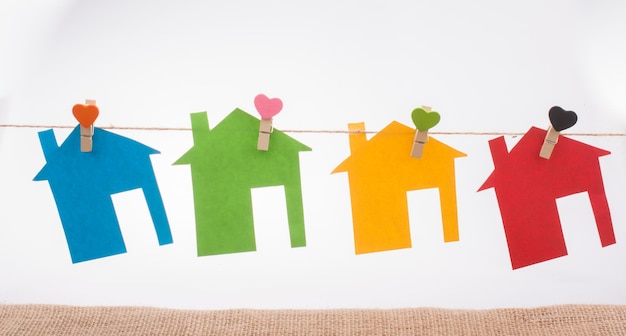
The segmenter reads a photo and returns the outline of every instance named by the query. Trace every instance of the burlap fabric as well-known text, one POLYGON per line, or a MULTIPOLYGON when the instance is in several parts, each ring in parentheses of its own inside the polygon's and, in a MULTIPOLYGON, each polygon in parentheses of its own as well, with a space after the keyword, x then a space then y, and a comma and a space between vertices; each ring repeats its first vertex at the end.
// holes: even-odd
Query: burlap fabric
POLYGON ((0 335, 189 335, 482 335, 626 335, 626 306, 590 305, 570 305, 523 309, 461 310, 433 309, 427 308, 380 310, 224 310, 217 311, 183 310, 137 307, 85 307, 42 305, 0 305, 0 335))

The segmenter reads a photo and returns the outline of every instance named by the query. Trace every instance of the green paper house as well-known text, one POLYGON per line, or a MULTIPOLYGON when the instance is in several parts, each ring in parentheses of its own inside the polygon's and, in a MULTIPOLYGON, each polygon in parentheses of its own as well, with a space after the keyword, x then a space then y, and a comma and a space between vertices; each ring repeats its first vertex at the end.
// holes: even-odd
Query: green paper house
POLYGON ((291 247, 301 247, 306 245, 299 159, 299 152, 312 150, 310 148, 274 128, 270 138, 270 147, 268 151, 257 150, 260 120, 239 109, 235 109, 212 130, 210 130, 206 112, 192 113, 191 120, 194 146, 173 164, 177 165, 190 164, 191 168, 196 223, 197 251, 200 256, 252 251, 256 250, 253 216, 251 188, 278 186, 284 186, 291 247))

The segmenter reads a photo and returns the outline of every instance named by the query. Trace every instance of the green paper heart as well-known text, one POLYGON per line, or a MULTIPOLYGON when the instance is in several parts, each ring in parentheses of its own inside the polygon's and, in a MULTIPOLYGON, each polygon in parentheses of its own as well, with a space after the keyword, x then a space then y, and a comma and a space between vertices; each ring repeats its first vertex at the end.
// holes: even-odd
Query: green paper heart
POLYGON ((421 108, 417 108, 412 111, 411 117, 416 127, 419 131, 426 131, 431 128, 435 126, 439 123, 440 119, 440 113, 433 111, 428 112, 421 108))

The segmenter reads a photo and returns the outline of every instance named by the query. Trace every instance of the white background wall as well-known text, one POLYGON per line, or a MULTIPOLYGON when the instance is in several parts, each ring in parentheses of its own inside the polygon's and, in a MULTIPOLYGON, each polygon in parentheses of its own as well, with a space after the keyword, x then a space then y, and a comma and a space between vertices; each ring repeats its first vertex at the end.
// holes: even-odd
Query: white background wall
MULTIPOLYGON (((102 111, 96 126, 189 127, 190 112, 207 111, 213 127, 237 106, 255 115, 253 99, 258 92, 282 98, 285 108, 273 121, 278 129, 340 130, 350 122, 366 121, 367 130, 379 130, 394 119, 410 126, 410 110, 425 103, 442 114, 442 122, 432 131, 524 132, 531 126, 548 127, 547 109, 555 104, 578 112, 579 122, 570 132, 623 133, 626 129, 626 48, 624 43, 626 6, 620 1, 493 1, 247 1, 69 1, 1 0, 0 5, 0 123, 28 125, 75 125, 70 106, 94 98, 102 111)), ((329 175, 333 168, 350 153, 346 134, 292 134, 314 150, 301 155, 302 174, 308 247, 290 249, 281 187, 254 190, 258 252, 196 257, 192 191, 189 167, 170 165, 192 145, 191 131, 116 131, 161 151, 152 157, 175 242, 159 248, 141 191, 113 195, 129 253, 72 265, 62 229, 48 183, 31 181, 44 162, 36 133, 44 128, 0 127, 0 303, 52 303, 90 305, 142 305, 187 308, 300 308, 433 306, 463 308, 517 307, 569 303, 626 303, 626 222, 625 197, 626 137, 574 137, 614 153, 601 161, 618 244, 602 249, 585 193, 558 200, 570 256, 512 271, 494 191, 475 192, 493 168, 487 142, 495 136, 439 135, 439 139, 469 155, 456 161, 461 241, 443 244, 436 189, 409 193, 413 248, 356 256, 353 249, 349 188, 346 174, 329 175)), ((55 129, 59 142, 67 136, 68 129, 55 129)), ((518 138, 506 138, 512 146, 518 138)))

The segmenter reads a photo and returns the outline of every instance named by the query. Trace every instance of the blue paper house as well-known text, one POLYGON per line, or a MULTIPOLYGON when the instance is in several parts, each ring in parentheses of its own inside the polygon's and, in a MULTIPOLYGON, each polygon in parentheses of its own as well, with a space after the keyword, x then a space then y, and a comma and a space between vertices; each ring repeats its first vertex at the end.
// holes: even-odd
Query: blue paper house
POLYGON ((93 131, 93 152, 80 152, 80 131, 78 125, 59 148, 53 130, 39 131, 39 139, 47 162, 33 180, 38 181, 47 180, 52 191, 63 227, 73 263, 124 253, 126 249, 112 200, 111 194, 142 188, 160 245, 172 243, 171 232, 149 155, 159 152, 138 142, 98 128, 93 131))

